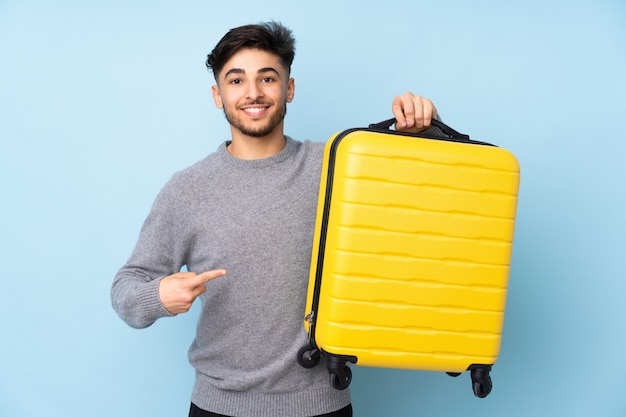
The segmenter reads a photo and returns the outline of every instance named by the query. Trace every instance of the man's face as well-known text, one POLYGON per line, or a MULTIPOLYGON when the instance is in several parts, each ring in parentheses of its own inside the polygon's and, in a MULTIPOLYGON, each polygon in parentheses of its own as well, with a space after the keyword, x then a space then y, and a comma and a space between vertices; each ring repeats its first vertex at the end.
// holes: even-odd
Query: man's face
POLYGON ((294 80, 290 78, 287 72, 276 55, 262 50, 246 48, 239 51, 226 63, 218 76, 217 85, 212 88, 213 97, 218 108, 222 108, 232 128, 247 136, 260 138, 278 132, 282 135, 282 124, 286 111, 286 103, 292 101, 294 92, 294 80))

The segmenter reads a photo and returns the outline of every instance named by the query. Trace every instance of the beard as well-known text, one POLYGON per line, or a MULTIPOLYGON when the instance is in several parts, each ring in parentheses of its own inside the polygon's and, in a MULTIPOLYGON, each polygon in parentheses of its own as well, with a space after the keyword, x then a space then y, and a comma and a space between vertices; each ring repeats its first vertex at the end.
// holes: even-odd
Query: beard
MULTIPOLYGON (((243 122, 237 118, 237 115, 230 113, 224 106, 224 114, 229 124, 239 130, 244 135, 257 138, 261 138, 266 136, 273 132, 273 130, 285 119, 287 108, 287 103, 286 101, 280 106, 276 107, 275 112, 270 117, 265 124, 253 123, 252 126, 245 126, 243 122)), ((264 102, 247 103, 250 105, 257 104, 265 104, 264 102)))

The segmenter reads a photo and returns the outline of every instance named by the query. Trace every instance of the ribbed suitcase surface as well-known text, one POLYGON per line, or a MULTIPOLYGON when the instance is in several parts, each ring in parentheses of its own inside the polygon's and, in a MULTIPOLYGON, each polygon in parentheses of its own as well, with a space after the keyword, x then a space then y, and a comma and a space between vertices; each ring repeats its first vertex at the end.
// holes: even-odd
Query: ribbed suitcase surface
POLYGON ((512 153, 494 146, 432 139, 355 129, 337 134, 327 145, 320 195, 309 290, 307 328, 315 346, 326 354, 354 357, 358 365, 462 373, 475 364, 493 365, 499 353, 513 236, 519 180, 519 165, 512 153))

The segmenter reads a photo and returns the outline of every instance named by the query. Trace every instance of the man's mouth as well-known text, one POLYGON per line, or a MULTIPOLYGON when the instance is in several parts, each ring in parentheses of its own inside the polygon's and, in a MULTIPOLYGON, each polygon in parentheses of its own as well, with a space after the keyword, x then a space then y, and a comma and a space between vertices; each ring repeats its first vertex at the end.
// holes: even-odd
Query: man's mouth
POLYGON ((240 106, 240 110, 241 110, 247 114, 252 115, 261 115, 270 108, 270 104, 262 101, 252 101, 240 106))
POLYGON ((263 112, 265 109, 266 111, 266 107, 246 107, 248 108, 244 108, 244 111, 249 113, 256 114, 263 112))
POLYGON ((246 115, 253 117, 258 117, 264 115, 269 108, 269 105, 254 105, 252 106, 242 106, 241 109, 246 115))

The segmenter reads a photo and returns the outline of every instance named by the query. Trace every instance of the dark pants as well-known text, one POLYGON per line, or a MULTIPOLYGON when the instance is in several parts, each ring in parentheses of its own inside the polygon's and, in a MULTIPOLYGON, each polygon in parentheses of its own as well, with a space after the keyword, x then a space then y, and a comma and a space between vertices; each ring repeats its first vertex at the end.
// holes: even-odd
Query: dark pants
MULTIPOLYGON (((189 413, 189 417, 229 417, 223 415, 210 412, 202 410, 192 403, 190 409, 189 413)), ((352 417, 352 406, 348 404, 348 406, 338 411, 314 417, 352 417)))

